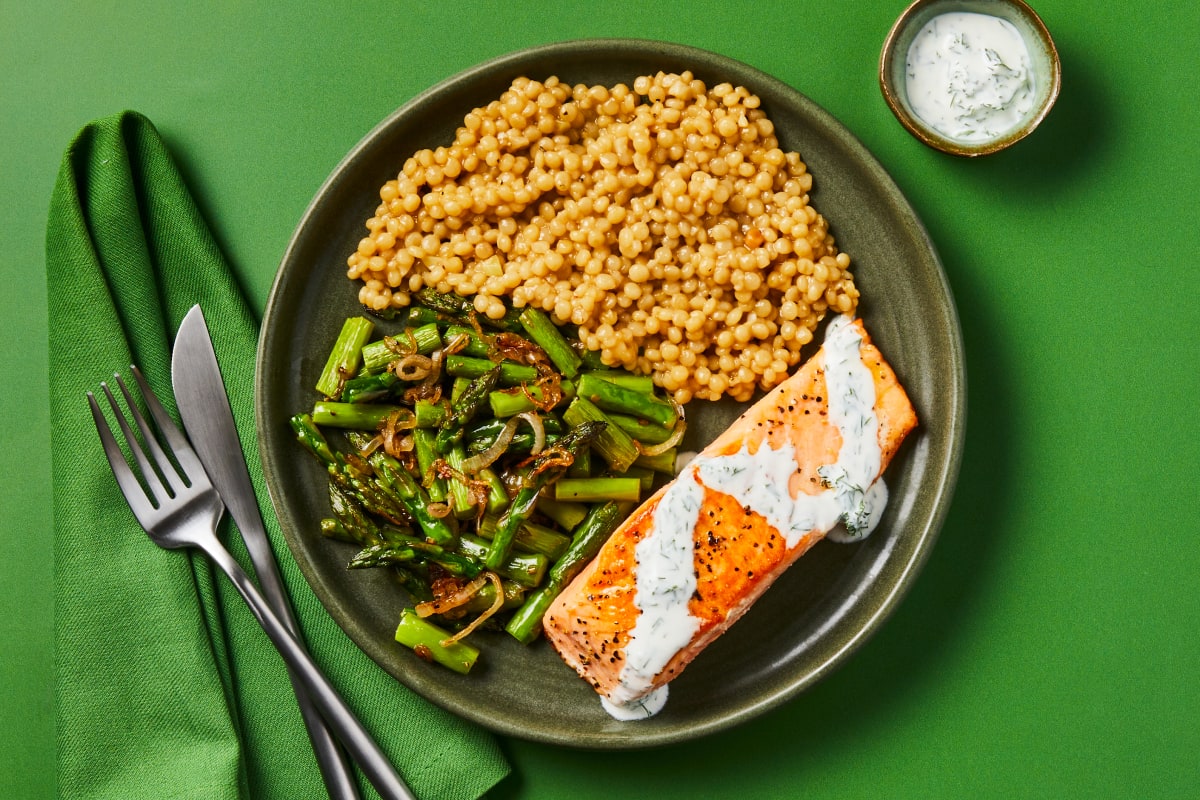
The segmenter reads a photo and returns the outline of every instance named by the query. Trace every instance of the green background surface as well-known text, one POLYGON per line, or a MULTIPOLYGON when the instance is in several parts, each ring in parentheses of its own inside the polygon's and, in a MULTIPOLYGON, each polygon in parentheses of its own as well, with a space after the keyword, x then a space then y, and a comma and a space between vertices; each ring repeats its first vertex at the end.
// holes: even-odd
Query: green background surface
POLYGON ((261 310, 289 236, 316 189, 345 153, 384 116, 427 86, 481 61, 531 45, 582 37, 625 36, 675 41, 720 52, 775 75, 834 113, 880 159, 921 215, 942 257, 962 318, 970 390, 968 435, 958 491, 937 547, 911 593, 880 632, 833 676, 785 706, 730 732, 680 746, 633 753, 590 753, 504 739, 515 772, 493 792, 495 798, 724 797, 1194 797, 1200 794, 1200 606, 1195 479, 1200 453, 1196 416, 1200 236, 1196 220, 1200 108, 1192 99, 1200 14, 1190 1, 1098 6, 1083 0, 1041 0, 1034 4, 1057 40, 1065 71, 1059 105, 1033 137, 1004 153, 974 162, 942 156, 911 139, 890 115, 875 82, 879 49, 903 2, 337 3, 17 3, 0 1, 0 260, 4 281, 1 455, 4 549, 0 564, 0 782, 9 797, 54 797, 50 485, 43 243, 47 205, 63 148, 84 122, 129 107, 149 115, 166 138, 254 305, 261 310))

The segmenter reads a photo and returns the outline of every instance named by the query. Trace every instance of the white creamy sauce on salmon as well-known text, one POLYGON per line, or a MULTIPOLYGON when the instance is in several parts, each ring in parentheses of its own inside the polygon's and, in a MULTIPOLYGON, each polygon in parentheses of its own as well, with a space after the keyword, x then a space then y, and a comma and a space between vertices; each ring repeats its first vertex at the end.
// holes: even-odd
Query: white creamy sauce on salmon
POLYGON ((634 599, 639 615, 625 648, 619 684, 602 703, 610 715, 623 720, 646 718, 660 711, 666 700, 667 686, 662 686, 648 698, 643 696, 670 659, 690 642, 698 629, 700 620, 689 613, 688 602, 696 588, 693 534, 704 498, 705 488, 696 479, 694 466, 679 476, 664 494, 654 512, 651 532, 635 546, 637 590, 634 599))
POLYGON ((830 539, 845 542, 864 538, 876 527, 887 501, 887 486, 879 476, 882 468, 882 453, 878 438, 879 421, 875 409, 876 397, 874 379, 870 369, 863 363, 860 353, 862 337, 846 317, 841 316, 831 322, 824 343, 825 368, 829 420, 841 433, 842 445, 835 464, 819 468, 817 472, 833 491, 844 528, 828 527, 830 539))
POLYGON ((667 684, 650 691, 653 682, 675 655, 691 642, 701 623, 687 608, 697 586, 694 564, 694 534, 707 488, 730 496, 763 518, 783 536, 790 549, 812 530, 826 531, 840 541, 855 541, 868 535, 878 522, 887 499, 886 487, 879 476, 881 461, 873 375, 860 356, 862 337, 849 318, 839 315, 827 327, 823 349, 828 400, 828 418, 841 434, 842 444, 835 462, 817 469, 826 486, 819 494, 792 496, 788 484, 797 471, 796 451, 790 443, 775 450, 763 442, 753 454, 746 446, 728 456, 701 456, 691 461, 658 501, 648 534, 635 546, 637 619, 626 645, 617 686, 601 703, 610 716, 623 721, 648 718, 661 710, 667 699, 667 684), (846 527, 836 535, 832 533, 840 521, 846 527))

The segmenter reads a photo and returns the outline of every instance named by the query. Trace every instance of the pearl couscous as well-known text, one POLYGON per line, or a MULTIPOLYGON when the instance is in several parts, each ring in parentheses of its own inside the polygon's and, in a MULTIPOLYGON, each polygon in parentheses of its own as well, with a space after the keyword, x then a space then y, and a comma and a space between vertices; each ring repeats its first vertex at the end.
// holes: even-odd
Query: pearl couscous
POLYGON ((502 317, 505 304, 540 307, 561 324, 577 325, 579 339, 607 363, 648 374, 680 404, 694 398, 749 400, 756 388, 769 389, 787 377, 826 311, 853 313, 858 297, 847 255, 838 251, 825 219, 808 203, 812 179, 798 153, 782 151, 757 96, 727 83, 710 87, 686 72, 645 77, 609 88, 519 78, 498 99, 467 114, 451 145, 416 152, 380 191, 381 202, 348 266, 348 277, 362 282, 359 301, 375 310, 407 306, 410 294, 426 286, 472 298, 479 314, 502 317))

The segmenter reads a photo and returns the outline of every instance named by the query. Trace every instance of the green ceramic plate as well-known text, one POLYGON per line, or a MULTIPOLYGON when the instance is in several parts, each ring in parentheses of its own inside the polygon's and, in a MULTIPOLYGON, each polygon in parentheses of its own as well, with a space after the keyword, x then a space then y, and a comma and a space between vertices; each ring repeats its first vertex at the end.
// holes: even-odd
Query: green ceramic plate
MULTIPOLYGON (((369 133, 331 175, 300 222, 280 267, 264 320, 257 374, 257 416, 261 453, 273 502, 291 550, 313 589, 352 640, 398 680, 435 703, 495 731, 523 738, 590 748, 631 748, 684 740, 728 728, 793 698, 848 656, 890 613, 923 564, 944 516, 958 469, 964 426, 965 376, 956 310, 936 253, 915 213, 881 166, 837 120, 792 88, 746 65, 715 54, 657 41, 596 40, 562 43, 511 54, 453 77, 412 100, 369 133), (378 203, 378 189, 414 150, 448 143, 466 112, 499 96, 516 76, 559 76, 563 81, 613 84, 660 71, 690 71, 711 85, 725 81, 746 86, 759 95, 785 149, 799 150, 814 176, 813 203, 829 220, 841 248, 850 253, 863 298, 860 315, 912 396, 922 422, 886 475, 892 497, 881 527, 867 541, 849 546, 823 541, 786 573, 741 621, 710 647, 672 684, 666 710, 647 722, 619 723, 606 716, 593 692, 541 641, 524 648, 500 633, 474 634, 485 656, 468 677, 425 664, 392 640, 404 596, 382 571, 346 571, 350 547, 321 539, 316 523, 328 514, 324 473, 293 441, 287 419, 314 402, 313 385, 344 318, 358 312, 356 289, 344 275, 344 264, 378 203)), ((734 406, 693 404, 689 411, 694 447, 723 427, 738 410, 734 406)))

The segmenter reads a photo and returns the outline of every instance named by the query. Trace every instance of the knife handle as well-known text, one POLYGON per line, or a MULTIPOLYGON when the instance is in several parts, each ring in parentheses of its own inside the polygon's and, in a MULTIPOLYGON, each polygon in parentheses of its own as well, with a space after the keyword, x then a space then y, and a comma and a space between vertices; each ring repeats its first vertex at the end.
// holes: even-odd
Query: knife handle
POLYGON ((247 574, 213 535, 196 543, 230 579, 285 661, 295 679, 299 682, 330 728, 384 800, 418 800, 397 773, 387 757, 298 641, 292 636, 247 574))
MULTIPOLYGON (((362 800, 352 769, 340 747, 313 703, 298 676, 289 666, 289 675, 300 712, 313 748, 317 763, 331 800, 362 800)), ((248 525, 256 520, 250 520, 246 527, 239 523, 239 528, 257 574, 262 594, 272 610, 291 636, 302 644, 303 640, 282 584, 282 580, 269 547, 267 536, 260 524, 253 528, 248 525)))
MULTIPOLYGON (((259 510, 252 481, 242 454, 242 447, 211 337, 200 306, 195 304, 185 316, 179 328, 173 349, 172 380, 181 417, 199 457, 242 535, 263 595, 288 632, 299 642, 303 641, 292 611, 259 510)), ((356 778, 349 763, 295 674, 290 673, 291 681, 320 772, 331 800, 361 800, 356 778)))
POLYGON ((361 796, 349 762, 318 711, 309 697, 299 677, 289 666, 289 674, 302 718, 308 733, 323 780, 331 800, 361 800, 361 796))

